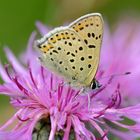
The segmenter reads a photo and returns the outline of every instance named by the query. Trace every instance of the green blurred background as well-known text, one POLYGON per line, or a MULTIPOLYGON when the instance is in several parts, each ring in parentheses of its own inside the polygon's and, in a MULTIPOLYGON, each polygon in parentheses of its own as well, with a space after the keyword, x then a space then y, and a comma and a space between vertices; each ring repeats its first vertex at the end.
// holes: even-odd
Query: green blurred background
MULTIPOLYGON (((102 13, 103 17, 105 17, 111 26, 115 24, 117 22, 118 18, 124 15, 132 17, 134 16, 138 18, 140 18, 139 13, 140 15, 140 1, 136 0, 32 0, 28 1, 26 0, 22 1, 16 0, 8 1, 10 0, 0 0, 0 58, 3 63, 6 63, 5 54, 4 56, 3 49, 5 45, 9 46, 16 56, 18 56, 26 47, 27 42, 30 35, 33 30, 36 30, 35 23, 35 22, 39 20, 40 21, 47 25, 55 27, 71 21, 85 14, 93 12, 98 12, 102 13)), ((0 114, 4 114, 0 116, 0 124, 1 124, 7 120, 13 114, 13 110, 8 103, 9 99, 8 98, 1 95, 0 96, 0 114)))

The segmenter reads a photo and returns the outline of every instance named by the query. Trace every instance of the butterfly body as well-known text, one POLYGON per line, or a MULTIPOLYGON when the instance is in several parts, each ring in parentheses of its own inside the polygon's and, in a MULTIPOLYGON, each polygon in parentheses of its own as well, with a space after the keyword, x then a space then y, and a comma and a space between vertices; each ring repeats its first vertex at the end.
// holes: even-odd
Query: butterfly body
POLYGON ((41 55, 40 54, 40 59, 41 63, 53 72, 56 73, 61 76, 65 79, 72 85, 78 87, 82 87, 86 88, 90 87, 95 78, 95 76, 98 66, 100 53, 100 49, 102 40, 103 32, 103 21, 101 15, 97 13, 92 13, 94 14, 89 14, 81 17, 73 22, 69 25, 65 27, 58 27, 51 31, 41 39, 37 41, 37 48, 39 51, 41 55))

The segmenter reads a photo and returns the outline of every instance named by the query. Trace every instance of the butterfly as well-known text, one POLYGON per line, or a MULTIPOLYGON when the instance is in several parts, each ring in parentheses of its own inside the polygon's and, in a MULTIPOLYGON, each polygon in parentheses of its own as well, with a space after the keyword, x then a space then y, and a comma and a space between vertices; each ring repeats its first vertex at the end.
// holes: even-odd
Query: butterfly
POLYGON ((98 67, 100 56, 100 50, 102 41, 103 33, 103 20, 101 14, 97 13, 93 13, 82 16, 67 26, 63 27, 58 27, 51 31, 42 38, 39 40, 37 40, 36 47, 40 54, 39 58, 41 62, 41 64, 49 69, 53 72, 64 78, 70 84, 75 87, 79 87, 93 89, 99 87, 99 84, 95 77, 98 67))

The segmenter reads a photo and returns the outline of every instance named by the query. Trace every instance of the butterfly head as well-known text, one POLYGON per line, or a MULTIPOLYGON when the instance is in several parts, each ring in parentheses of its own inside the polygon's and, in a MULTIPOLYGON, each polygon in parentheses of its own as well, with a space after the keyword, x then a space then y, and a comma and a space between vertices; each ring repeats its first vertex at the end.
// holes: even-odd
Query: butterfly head
POLYGON ((95 79, 94 78, 91 84, 90 87, 93 91, 94 90, 99 89, 101 86, 101 84, 95 79))

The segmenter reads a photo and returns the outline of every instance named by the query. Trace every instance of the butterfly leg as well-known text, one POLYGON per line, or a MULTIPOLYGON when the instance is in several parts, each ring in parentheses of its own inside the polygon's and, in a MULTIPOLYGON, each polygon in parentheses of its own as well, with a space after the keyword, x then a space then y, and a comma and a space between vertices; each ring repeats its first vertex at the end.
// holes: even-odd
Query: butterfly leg
POLYGON ((87 93, 88 101, 88 111, 90 108, 90 95, 91 94, 87 93))
POLYGON ((83 87, 76 96, 75 98, 76 98, 80 95, 86 95, 87 93, 88 106, 88 111, 90 108, 90 93, 86 92, 86 89, 83 87))
POLYGON ((83 95, 85 91, 85 89, 84 88, 80 89, 79 94, 79 95, 83 95))
POLYGON ((83 87, 82 89, 80 89, 79 93, 75 96, 75 100, 79 95, 83 95, 83 94, 85 90, 83 87))
POLYGON ((63 82, 58 85, 63 86, 68 85, 68 83, 67 82, 63 82))
POLYGON ((90 108, 90 93, 85 91, 87 91, 84 87, 80 90, 79 94, 84 95, 82 94, 87 95, 88 105, 88 111, 90 108))

